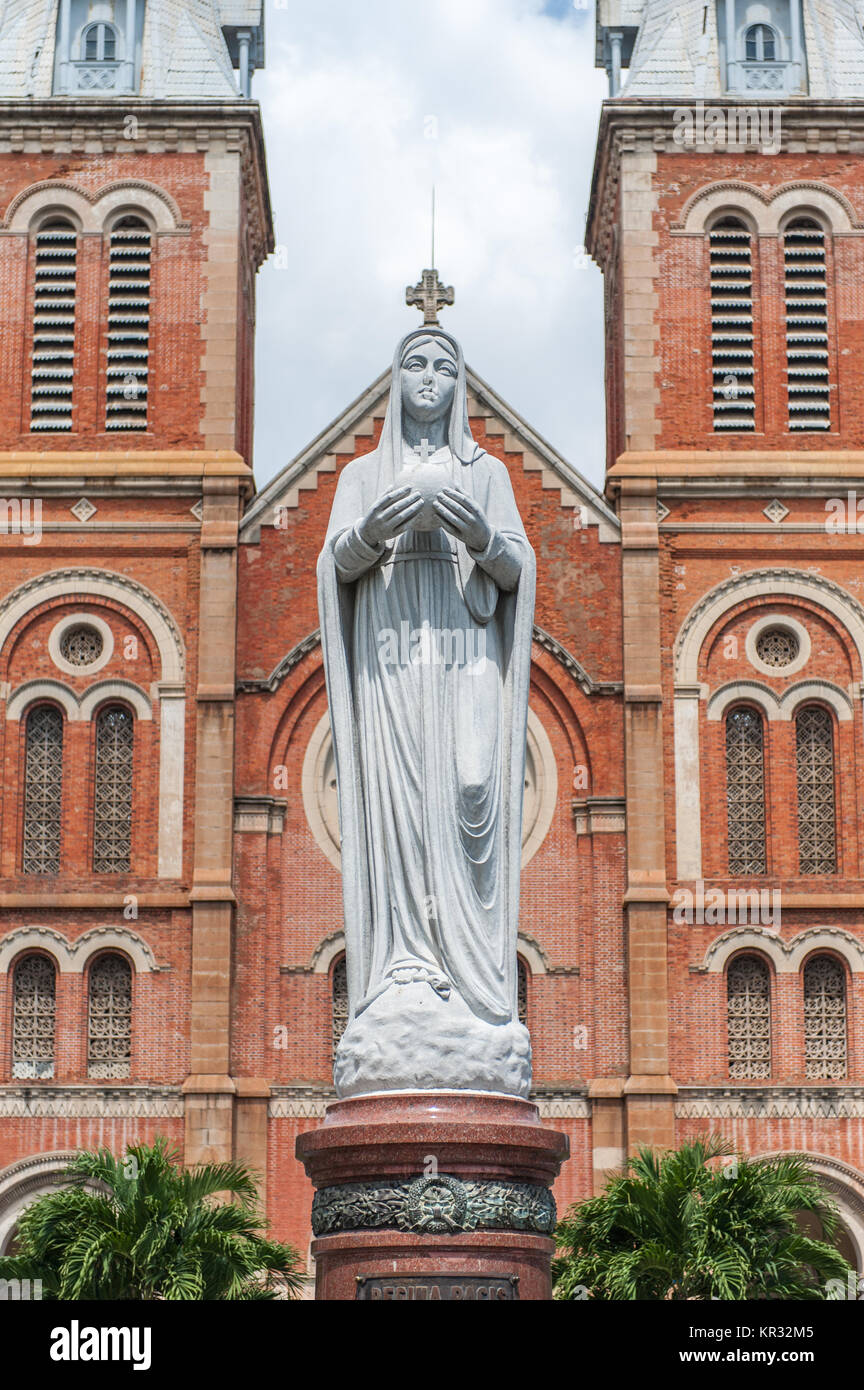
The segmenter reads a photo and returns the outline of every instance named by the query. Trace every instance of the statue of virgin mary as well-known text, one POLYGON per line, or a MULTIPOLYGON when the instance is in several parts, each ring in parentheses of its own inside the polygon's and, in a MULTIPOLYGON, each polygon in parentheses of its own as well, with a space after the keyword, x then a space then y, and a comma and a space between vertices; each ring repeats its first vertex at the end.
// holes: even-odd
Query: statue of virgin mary
POLYGON ((394 1090, 474 1090, 526 1096, 530 1085, 530 1041, 517 1016, 517 932, 526 727, 535 580, 534 555, 517 510, 507 468, 473 441, 468 417, 465 363, 458 343, 435 325, 410 332, 395 352, 388 410, 378 448, 348 464, 340 475, 319 567, 319 605, 339 796, 349 1016, 333 1070, 340 1097, 394 1090))

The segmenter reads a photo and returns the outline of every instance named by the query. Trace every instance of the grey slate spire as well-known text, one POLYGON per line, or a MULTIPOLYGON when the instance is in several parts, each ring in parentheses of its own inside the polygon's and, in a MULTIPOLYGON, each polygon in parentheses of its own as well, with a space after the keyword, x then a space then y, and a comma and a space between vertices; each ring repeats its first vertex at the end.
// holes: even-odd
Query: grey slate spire
POLYGON ((749 101, 809 97, 813 99, 864 98, 864 3, 860 0, 597 0, 597 62, 615 76, 619 54, 623 73, 619 96, 706 100, 728 96, 749 101))
POLYGON ((251 72, 264 63, 263 0, 0 0, 0 99, 81 95, 87 99, 138 96, 145 98, 226 99, 248 96, 251 72))

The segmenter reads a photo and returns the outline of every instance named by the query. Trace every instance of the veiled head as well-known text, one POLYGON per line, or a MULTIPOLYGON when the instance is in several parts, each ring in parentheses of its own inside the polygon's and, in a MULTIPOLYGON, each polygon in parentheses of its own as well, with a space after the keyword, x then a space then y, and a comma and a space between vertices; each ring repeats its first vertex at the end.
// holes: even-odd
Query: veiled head
POLYGON ((403 410, 410 418, 419 423, 426 423, 444 418, 451 408, 458 378, 458 363, 453 348, 447 338, 430 331, 429 336, 415 337, 406 344, 400 366, 403 410))

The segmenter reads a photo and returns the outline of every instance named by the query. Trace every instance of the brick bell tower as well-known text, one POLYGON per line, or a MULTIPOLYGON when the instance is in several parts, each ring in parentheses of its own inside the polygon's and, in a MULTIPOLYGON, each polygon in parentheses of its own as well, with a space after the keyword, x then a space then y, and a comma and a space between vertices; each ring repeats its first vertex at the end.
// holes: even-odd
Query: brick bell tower
POLYGON ((862 785, 861 551, 853 497, 864 497, 864 409, 860 387, 864 255, 864 5, 838 0, 598 0, 597 53, 611 80, 602 112, 588 221, 588 245, 605 276, 608 422, 607 494, 622 519, 628 857, 627 896, 630 1074, 619 1102, 623 1141, 667 1146, 697 1130, 722 1131, 757 1152, 793 1147, 834 1157, 860 1176, 863 1156, 851 1122, 822 1115, 819 1086, 838 1096, 862 1076, 850 1021, 859 1007, 864 869, 859 810, 862 785), (731 900, 736 891, 782 895, 782 922, 706 913, 706 903, 731 900), (841 508, 847 525, 825 525, 841 508))
POLYGON ((1 1110, 16 1120, 1 1127, 0 1168, 41 1155, 168 1134, 184 1149, 188 1162, 244 1152, 230 1058, 233 770, 237 531, 244 500, 251 492, 255 273, 273 245, 260 110, 250 96, 251 74, 264 60, 261 0, 4 0, 0 5, 0 493, 0 735, 4 764, 0 878, 1 1110))

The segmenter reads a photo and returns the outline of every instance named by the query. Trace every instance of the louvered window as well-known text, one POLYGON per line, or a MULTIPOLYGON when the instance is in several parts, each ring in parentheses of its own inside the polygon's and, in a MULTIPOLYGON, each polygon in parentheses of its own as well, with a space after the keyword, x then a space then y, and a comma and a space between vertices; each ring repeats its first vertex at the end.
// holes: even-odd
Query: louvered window
POLYGON ((120 956, 111 954, 100 957, 91 968, 89 979, 88 1076, 94 1079, 122 1079, 130 1076, 131 1052, 132 974, 129 964, 120 956))
POLYGON ((349 1014, 349 1007, 346 958, 342 956, 334 965, 332 977, 332 1040, 334 1055, 347 1026, 349 1014))
POLYGON ((845 976, 842 966, 830 956, 820 956, 809 960, 804 969, 804 1001, 805 1065, 807 1079, 844 1080, 847 1072, 846 1001, 845 976))
POLYGON ((813 219, 798 219, 787 228, 784 241, 788 406, 790 431, 826 431, 831 429, 828 334, 827 275, 825 233, 813 219))
POLYGON ((764 874, 766 870, 765 813, 765 785, 762 718, 755 710, 740 706, 727 715, 726 728, 727 800, 729 874, 764 874))
POLYGON ((59 711, 50 706, 39 706, 28 714, 25 735, 25 773, 23 851, 23 869, 25 873, 58 873, 60 868, 62 789, 63 719, 59 711))
POLYGON ((712 324, 713 415, 715 431, 755 431, 755 375, 752 244, 751 234, 739 219, 728 218, 715 225, 710 234, 710 281, 712 324))
POLYGON ((113 431, 142 431, 147 429, 150 326, 151 265, 151 233, 141 218, 129 216, 118 222, 111 233, 109 259, 108 352, 106 412, 106 429, 113 431))
POLYGON ((19 961, 14 970, 13 987, 12 1072, 14 1078, 28 1079, 51 1078, 54 1073, 55 1014, 56 975, 54 964, 44 956, 30 955, 19 961))
POLYGON ((730 1078, 753 1080, 771 1078, 771 1034, 770 977, 766 963, 755 957, 743 956, 735 959, 729 966, 727 973, 727 1020, 730 1078))
POLYGON ((810 706, 800 712, 796 720, 796 748, 799 846, 799 869, 802 874, 831 874, 837 871, 833 737, 832 720, 827 710, 810 706))
POLYGON ((124 873, 130 870, 133 763, 133 716, 124 706, 110 706, 99 712, 96 724, 95 810, 94 825, 94 871, 101 873, 124 873))
POLYGON ((33 349, 31 376, 31 432, 69 432, 72 428, 76 300, 77 234, 71 223, 62 219, 55 219, 43 224, 35 238, 33 349))

